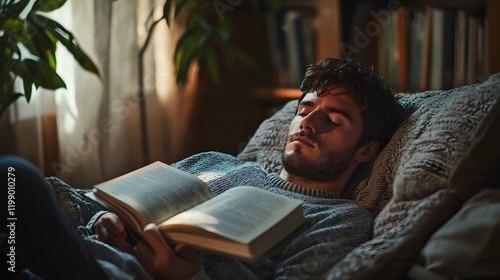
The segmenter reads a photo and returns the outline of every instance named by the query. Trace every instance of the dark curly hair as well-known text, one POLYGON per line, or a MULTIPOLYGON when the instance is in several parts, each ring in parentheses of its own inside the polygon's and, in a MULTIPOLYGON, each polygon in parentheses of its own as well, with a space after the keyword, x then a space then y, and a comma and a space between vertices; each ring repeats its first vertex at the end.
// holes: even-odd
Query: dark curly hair
POLYGON ((362 112, 363 130, 357 146, 360 147, 373 140, 378 141, 381 149, 385 147, 402 120, 403 111, 393 94, 386 79, 373 66, 364 61, 359 61, 349 58, 326 58, 308 66, 303 80, 300 89, 303 93, 299 100, 300 100, 308 93, 314 92, 319 96, 325 95, 334 88, 341 86, 350 89, 346 94, 351 98, 360 106, 362 112))

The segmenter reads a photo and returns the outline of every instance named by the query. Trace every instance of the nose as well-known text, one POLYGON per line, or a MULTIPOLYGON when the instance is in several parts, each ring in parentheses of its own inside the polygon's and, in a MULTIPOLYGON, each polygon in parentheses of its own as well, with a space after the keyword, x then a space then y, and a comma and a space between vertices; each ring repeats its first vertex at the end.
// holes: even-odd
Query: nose
POLYGON ((318 119, 320 118, 320 113, 318 110, 314 110, 309 113, 305 116, 303 118, 300 123, 300 127, 299 125, 301 131, 307 131, 311 133, 316 133, 319 125, 318 119))

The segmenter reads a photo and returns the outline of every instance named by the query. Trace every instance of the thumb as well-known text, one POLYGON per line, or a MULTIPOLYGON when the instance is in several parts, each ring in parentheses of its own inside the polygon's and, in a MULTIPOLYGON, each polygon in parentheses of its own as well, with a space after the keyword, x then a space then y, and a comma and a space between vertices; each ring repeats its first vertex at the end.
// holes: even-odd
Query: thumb
POLYGON ((197 266, 201 266, 202 265, 204 260, 203 259, 196 251, 183 244, 178 244, 174 246, 174 251, 183 258, 190 262, 191 263, 197 266))

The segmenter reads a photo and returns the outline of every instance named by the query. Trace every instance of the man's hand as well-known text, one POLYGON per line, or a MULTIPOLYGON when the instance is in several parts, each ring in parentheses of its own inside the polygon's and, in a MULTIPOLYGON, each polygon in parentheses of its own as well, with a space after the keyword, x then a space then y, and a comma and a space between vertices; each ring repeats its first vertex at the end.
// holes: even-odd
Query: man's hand
POLYGON ((101 241, 116 247, 125 252, 133 253, 133 247, 126 241, 127 237, 127 232, 124 224, 116 214, 109 212, 102 215, 96 222, 94 226, 94 231, 97 235, 97 239, 101 241))
POLYGON ((200 271, 203 260, 200 255, 186 246, 181 244, 177 244, 172 246, 168 244, 162 236, 157 228, 155 224, 149 224, 144 229, 144 239, 147 243, 140 243, 134 247, 134 253, 136 257, 147 271, 156 279, 190 279, 200 271))

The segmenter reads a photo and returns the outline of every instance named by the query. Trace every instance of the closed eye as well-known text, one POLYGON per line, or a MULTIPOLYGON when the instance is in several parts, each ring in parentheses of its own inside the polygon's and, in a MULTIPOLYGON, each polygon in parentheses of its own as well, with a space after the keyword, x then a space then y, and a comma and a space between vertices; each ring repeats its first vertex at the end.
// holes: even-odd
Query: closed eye
POLYGON ((329 115, 328 119, 330 123, 336 126, 342 126, 344 123, 344 121, 342 117, 335 113, 329 115))
POLYGON ((298 116, 304 117, 306 116, 310 113, 311 109, 307 109, 309 108, 305 106, 301 106, 298 108, 297 115, 298 116))

